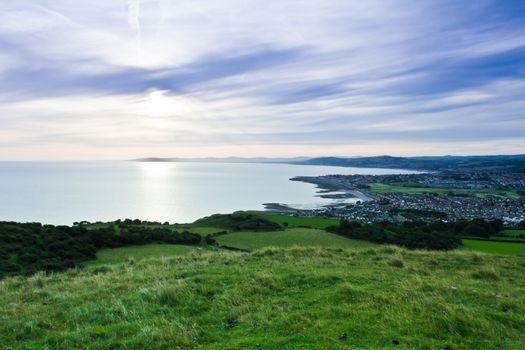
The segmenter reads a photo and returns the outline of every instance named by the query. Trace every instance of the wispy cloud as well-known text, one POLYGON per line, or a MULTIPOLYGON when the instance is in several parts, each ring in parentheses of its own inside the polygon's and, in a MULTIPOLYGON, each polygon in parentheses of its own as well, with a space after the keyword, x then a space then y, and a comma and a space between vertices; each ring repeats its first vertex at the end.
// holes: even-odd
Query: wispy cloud
POLYGON ((146 155, 220 155, 369 154, 386 153, 415 154, 525 152, 525 15, 525 5, 518 1, 480 1, 476 2, 376 0, 367 1, 317 0, 308 1, 200 0, 183 3, 172 0, 136 0, 73 2, 64 0, 35 0, 24 2, 9 0, 0 3, 0 158, 128 158, 146 155), (68 153, 56 154, 67 145, 68 153))

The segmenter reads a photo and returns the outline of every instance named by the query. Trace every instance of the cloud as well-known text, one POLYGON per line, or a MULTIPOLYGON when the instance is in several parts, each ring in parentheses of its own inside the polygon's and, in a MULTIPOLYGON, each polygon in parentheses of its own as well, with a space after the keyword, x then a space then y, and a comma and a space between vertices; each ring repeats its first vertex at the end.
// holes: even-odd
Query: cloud
MULTIPOLYGON (((492 153, 485 145, 499 142, 498 152, 517 152, 525 127, 525 23, 525 7, 522 2, 473 2, 437 1, 409 2, 397 0, 359 2, 338 0, 286 1, 226 0, 221 2, 198 0, 186 3, 163 0, 137 0, 73 2, 62 0, 35 0, 29 3, 10 0, 0 3, 0 121, 3 139, 0 158, 12 158, 16 147, 18 156, 35 143, 46 149, 58 144, 71 146, 82 158, 88 153, 105 159, 104 147, 115 147, 121 158, 134 158, 139 145, 149 155, 204 152, 211 149, 232 150, 233 145, 249 145, 238 153, 277 155, 300 150, 307 155, 340 150, 350 155, 364 152, 365 145, 377 153, 412 152, 416 149, 446 150, 450 153, 492 153)), ((42 158, 57 157, 52 151, 42 158)))

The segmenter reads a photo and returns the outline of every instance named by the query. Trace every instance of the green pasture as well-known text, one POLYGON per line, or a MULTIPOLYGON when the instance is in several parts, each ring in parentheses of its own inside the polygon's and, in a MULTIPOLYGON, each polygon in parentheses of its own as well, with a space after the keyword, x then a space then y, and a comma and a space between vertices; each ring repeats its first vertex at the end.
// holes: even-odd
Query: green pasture
POLYGON ((512 255, 516 255, 525 256, 525 243, 500 242, 488 241, 466 239, 462 239, 463 245, 462 249, 487 253, 498 254, 512 255))
POLYGON ((298 228, 291 228, 283 231, 269 232, 236 232, 221 236, 215 238, 220 244, 236 248, 250 250, 254 250, 266 247, 290 247, 294 246, 313 247, 336 248, 354 248, 371 247, 378 246, 372 243, 364 241, 350 239, 318 229, 298 228))
POLYGON ((481 198, 490 197, 488 196, 507 198, 516 199, 520 198, 519 194, 515 191, 485 190, 456 189, 448 188, 435 188, 421 187, 397 185, 378 183, 372 183, 368 185, 372 192, 381 193, 395 193, 418 194, 432 193, 440 195, 476 196, 481 198))
POLYGON ((309 227, 319 229, 324 229, 330 226, 334 226, 338 225, 340 220, 335 218, 313 217, 309 217, 291 216, 278 214, 268 213, 262 214, 269 218, 269 219, 282 225, 286 223, 288 224, 288 227, 309 227))
POLYGON ((52 349, 57 350, 143 350, 190 350, 279 349, 386 350, 473 350, 522 350, 525 343, 525 265, 521 257, 484 254, 465 251, 439 252, 411 251, 389 246, 348 249, 316 248, 267 248, 249 253, 205 251, 168 257, 94 266, 49 274, 39 273, 31 277, 11 277, 0 280, 0 348, 8 350, 52 349))

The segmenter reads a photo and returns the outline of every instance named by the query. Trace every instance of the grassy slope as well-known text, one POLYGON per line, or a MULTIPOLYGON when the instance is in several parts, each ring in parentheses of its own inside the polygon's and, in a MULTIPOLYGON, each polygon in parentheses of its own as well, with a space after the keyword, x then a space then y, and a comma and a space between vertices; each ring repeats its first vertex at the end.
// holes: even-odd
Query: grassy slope
POLYGON ((411 194, 432 193, 436 193, 441 195, 445 195, 452 193, 459 195, 465 195, 481 197, 485 197, 492 196, 516 199, 520 198, 516 191, 481 190, 457 189, 437 188, 417 187, 394 185, 378 183, 368 184, 373 192, 384 193, 404 193, 411 194))
POLYGON ((520 257, 488 255, 465 252, 421 252, 381 246, 376 249, 347 250, 314 248, 278 249, 274 248, 248 253, 218 252, 198 252, 176 257, 143 261, 133 264, 90 267, 50 276, 38 275, 28 278, 10 278, 0 281, 0 348, 5 349, 357 349, 443 349, 448 346, 455 350, 468 349, 522 349, 525 342, 525 261, 520 257), (341 333, 348 333, 347 341, 338 339, 341 333), (401 343, 393 346, 393 339, 401 343))
POLYGON ((196 247, 190 246, 163 244, 148 244, 150 245, 138 246, 133 246, 110 249, 104 249, 97 252, 97 260, 88 262, 88 264, 95 265, 113 264, 125 262, 127 259, 132 258, 136 260, 140 260, 155 257, 170 257, 183 255, 199 249, 196 247))
POLYGON ((318 217, 298 217, 276 214, 268 213, 263 214, 271 220, 280 224, 287 223, 289 224, 289 227, 308 226, 313 228, 324 229, 330 226, 338 225, 340 221, 339 219, 318 217))
POLYGON ((249 250, 253 250, 271 246, 278 247, 308 246, 335 248, 371 247, 375 245, 366 241, 352 240, 344 237, 329 233, 323 230, 302 228, 292 228, 284 231, 270 232, 238 232, 216 237, 216 239, 220 244, 232 247, 249 250))
POLYGON ((478 251, 487 253, 516 255, 525 256, 525 243, 518 243, 494 242, 477 240, 463 239, 463 249, 467 250, 478 251))

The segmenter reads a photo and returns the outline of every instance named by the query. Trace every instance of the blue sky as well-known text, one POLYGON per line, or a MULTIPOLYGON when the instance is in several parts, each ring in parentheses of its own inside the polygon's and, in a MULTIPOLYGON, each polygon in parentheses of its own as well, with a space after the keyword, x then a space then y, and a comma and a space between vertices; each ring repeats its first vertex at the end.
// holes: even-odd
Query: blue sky
POLYGON ((81 1, 59 0, 3 0, 0 4, 0 159, 122 159, 149 156, 217 156, 420 155, 525 153, 525 1, 301 0, 194 0, 101 0, 81 1))

